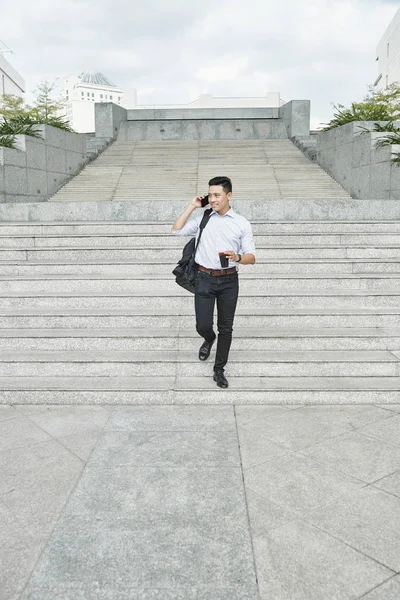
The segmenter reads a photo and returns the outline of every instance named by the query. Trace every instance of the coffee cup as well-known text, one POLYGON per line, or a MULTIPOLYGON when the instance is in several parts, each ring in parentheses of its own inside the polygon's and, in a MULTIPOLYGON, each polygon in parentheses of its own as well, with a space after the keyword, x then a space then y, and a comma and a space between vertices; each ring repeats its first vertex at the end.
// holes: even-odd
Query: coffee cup
POLYGON ((225 252, 219 252, 220 264, 223 269, 228 268, 229 264, 229 260, 227 254, 226 256, 225 252))

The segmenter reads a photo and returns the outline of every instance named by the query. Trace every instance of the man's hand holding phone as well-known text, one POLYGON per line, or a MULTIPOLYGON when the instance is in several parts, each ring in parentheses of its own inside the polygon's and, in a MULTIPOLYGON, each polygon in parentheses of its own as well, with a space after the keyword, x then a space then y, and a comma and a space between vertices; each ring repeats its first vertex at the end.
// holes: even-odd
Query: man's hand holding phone
POLYGON ((197 208, 206 207, 209 203, 209 198, 208 194, 206 195, 197 196, 192 200, 191 204, 197 208))

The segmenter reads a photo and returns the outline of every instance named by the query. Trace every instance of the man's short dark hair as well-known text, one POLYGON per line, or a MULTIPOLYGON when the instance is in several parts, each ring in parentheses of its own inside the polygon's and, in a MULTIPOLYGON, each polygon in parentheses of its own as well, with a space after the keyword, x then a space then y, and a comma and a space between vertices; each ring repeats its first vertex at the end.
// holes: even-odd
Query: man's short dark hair
POLYGON ((209 182, 209 186, 218 186, 218 185, 222 186, 225 193, 227 194, 231 192, 232 192, 232 183, 230 178, 226 176, 219 176, 212 178, 209 182))

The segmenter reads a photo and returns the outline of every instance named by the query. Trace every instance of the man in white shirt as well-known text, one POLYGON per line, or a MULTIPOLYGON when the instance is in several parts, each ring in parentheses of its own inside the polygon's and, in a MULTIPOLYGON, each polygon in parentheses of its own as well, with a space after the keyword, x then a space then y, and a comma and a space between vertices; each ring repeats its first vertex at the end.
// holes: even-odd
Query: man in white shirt
MULTIPOLYGON (((256 255, 251 226, 248 220, 234 212, 230 205, 232 194, 232 183, 228 177, 222 176, 210 179, 208 200, 213 211, 203 232, 195 258, 198 268, 195 286, 196 331, 205 339, 199 350, 199 359, 203 361, 208 359, 216 336, 213 326, 213 320, 215 301, 217 301, 218 327, 218 339, 216 357, 214 367, 214 380, 220 388, 228 388, 228 382, 224 374, 224 368, 227 363, 232 339, 233 324, 239 289, 237 264, 254 264, 256 255), (228 258, 228 266, 222 269, 220 257, 221 252, 228 258)), ((201 201, 205 196, 196 196, 185 211, 178 217, 171 230, 173 234, 183 236, 199 234, 199 226, 203 215, 203 211, 188 221, 193 211, 201 207, 201 201)))

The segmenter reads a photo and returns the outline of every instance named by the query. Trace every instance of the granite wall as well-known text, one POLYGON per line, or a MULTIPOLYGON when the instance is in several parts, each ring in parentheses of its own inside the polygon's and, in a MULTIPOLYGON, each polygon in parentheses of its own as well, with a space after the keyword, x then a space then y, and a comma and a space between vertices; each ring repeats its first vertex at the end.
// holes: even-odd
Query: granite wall
POLYGON ((39 130, 44 139, 40 139, 22 135, 17 136, 17 149, 0 148, 0 203, 37 202, 44 202, 59 189, 63 184, 80 171, 89 160, 86 150, 87 139, 85 135, 67 132, 44 124, 39 130))
MULTIPOLYGON (((381 148, 376 148, 376 141, 386 133, 373 132, 375 122, 353 122, 317 135, 317 163, 326 171, 351 194, 352 198, 365 199, 400 199, 400 167, 391 163, 392 153, 400 151, 399 146, 388 146, 381 148), (362 128, 367 128, 370 132, 364 132, 362 128)), ((400 122, 395 123, 400 127, 400 122)))
POLYGON ((162 109, 136 109, 126 110, 110 103, 96 106, 96 136, 112 136, 122 141, 202 140, 242 140, 265 139, 286 139, 296 135, 308 135, 310 128, 310 101, 294 100, 278 108, 238 108, 162 109))
POLYGON ((266 119, 220 120, 198 119, 168 120, 140 120, 128 121, 121 123, 118 139, 120 141, 147 141, 186 140, 243 140, 266 139, 287 139, 285 128, 282 121, 278 119, 266 119))

